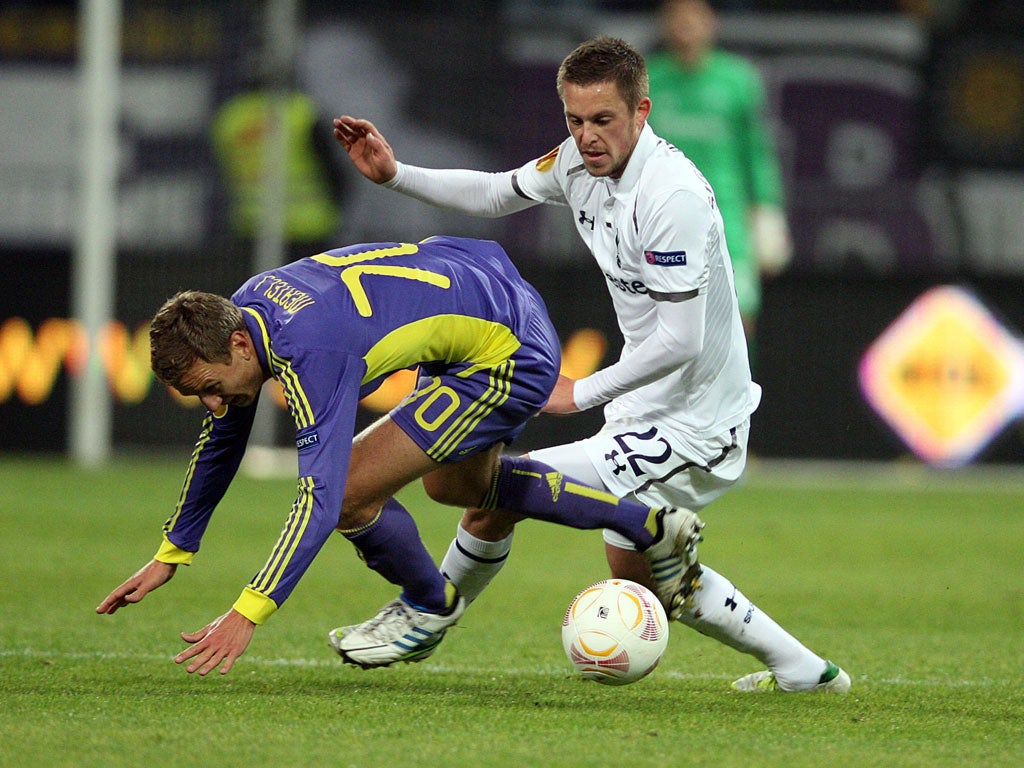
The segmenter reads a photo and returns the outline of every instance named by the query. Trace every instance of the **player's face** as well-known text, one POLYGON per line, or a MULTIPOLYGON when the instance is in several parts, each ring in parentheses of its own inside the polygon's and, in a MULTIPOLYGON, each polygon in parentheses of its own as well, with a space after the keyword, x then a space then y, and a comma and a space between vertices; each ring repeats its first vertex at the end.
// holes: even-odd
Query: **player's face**
POLYGON ((563 100, 567 124, 588 172, 593 176, 619 178, 623 172, 639 137, 650 109, 651 101, 645 97, 635 110, 630 110, 621 96, 615 83, 610 81, 583 86, 572 83, 564 83, 563 100))
POLYGON ((197 395, 206 408, 217 414, 225 405, 248 406, 254 402, 266 377, 250 344, 236 344, 234 334, 232 338, 230 363, 210 362, 203 360, 196 360, 179 382, 178 391, 184 396, 197 395))

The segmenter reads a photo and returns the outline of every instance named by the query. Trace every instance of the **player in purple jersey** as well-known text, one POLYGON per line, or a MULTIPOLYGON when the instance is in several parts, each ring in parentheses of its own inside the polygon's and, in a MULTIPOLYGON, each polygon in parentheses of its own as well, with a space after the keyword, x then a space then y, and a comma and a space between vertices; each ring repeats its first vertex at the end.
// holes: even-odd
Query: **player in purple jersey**
POLYGON ((109 594, 96 611, 107 614, 137 602, 172 577, 178 565, 191 563, 213 512, 240 466, 263 382, 279 380, 295 423, 299 470, 298 493, 279 539, 267 560, 227 612, 196 632, 181 634, 191 646, 174 658, 191 673, 228 672, 249 644, 256 626, 266 621, 286 599, 334 529, 355 545, 368 566, 403 590, 371 620, 330 632, 329 641, 347 663, 368 667, 425 659, 464 611, 465 600, 438 569, 420 539, 415 522, 393 494, 419 477, 432 500, 459 507, 477 506, 583 529, 611 528, 632 541, 661 575, 658 596, 671 605, 682 605, 702 522, 687 510, 657 509, 579 484, 538 461, 502 456, 500 451, 546 403, 559 373, 559 344, 541 299, 517 272, 500 246, 490 241, 437 237, 418 243, 373 243, 331 250, 252 277, 229 299, 203 292, 180 292, 157 312, 150 330, 153 369, 159 379, 185 395, 197 395, 208 410, 177 506, 164 527, 164 540, 152 560, 109 594), (419 366, 417 388, 390 413, 352 439, 358 402, 394 371, 419 366))

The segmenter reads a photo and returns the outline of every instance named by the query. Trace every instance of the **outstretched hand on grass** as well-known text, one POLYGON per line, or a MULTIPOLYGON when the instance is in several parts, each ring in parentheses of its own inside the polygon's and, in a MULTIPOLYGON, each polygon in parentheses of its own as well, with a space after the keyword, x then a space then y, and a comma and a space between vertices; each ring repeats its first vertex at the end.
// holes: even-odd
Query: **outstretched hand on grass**
POLYGON ((243 654, 252 638, 256 624, 233 609, 196 632, 181 634, 182 639, 193 645, 179 654, 173 660, 179 664, 192 660, 185 670, 190 673, 198 672, 202 677, 220 666, 220 672, 223 676, 229 672, 237 658, 243 654))
MULTIPOLYGON (((179 664, 192 660, 185 670, 190 673, 198 672, 203 676, 220 666, 220 674, 227 674, 237 658, 243 654, 251 640, 255 627, 253 622, 232 609, 200 630, 191 633, 181 632, 181 638, 192 646, 177 655, 173 660, 179 664)), ((177 565, 152 560, 109 594, 96 609, 97 614, 113 614, 119 609, 139 602, 150 592, 163 585, 173 577, 177 565)))
POLYGON ((150 592, 161 586, 172 578, 176 569, 176 565, 155 560, 151 560, 148 564, 138 571, 109 594, 96 609, 97 614, 113 614, 120 608, 139 602, 150 592))

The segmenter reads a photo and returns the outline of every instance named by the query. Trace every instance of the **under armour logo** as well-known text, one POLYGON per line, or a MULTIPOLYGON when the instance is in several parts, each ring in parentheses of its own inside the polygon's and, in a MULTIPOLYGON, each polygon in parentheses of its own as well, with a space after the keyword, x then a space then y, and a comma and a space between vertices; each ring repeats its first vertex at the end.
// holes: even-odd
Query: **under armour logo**
POLYGON ((739 604, 731 597, 727 597, 725 601, 725 607, 729 608, 731 611, 735 611, 739 604))
POLYGON ((594 228, 595 219, 592 217, 586 217, 586 210, 580 210, 578 221, 581 225, 589 224, 591 230, 595 229, 594 228))
POLYGON ((605 460, 611 463, 613 468, 613 473, 617 475, 628 468, 625 464, 620 464, 617 458, 620 455, 618 450, 613 450, 612 452, 605 455, 605 460))

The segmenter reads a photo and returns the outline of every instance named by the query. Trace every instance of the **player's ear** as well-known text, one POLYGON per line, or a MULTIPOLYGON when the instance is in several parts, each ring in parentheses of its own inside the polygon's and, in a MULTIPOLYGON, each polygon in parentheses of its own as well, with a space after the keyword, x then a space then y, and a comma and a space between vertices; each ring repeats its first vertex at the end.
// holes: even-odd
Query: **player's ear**
POLYGON ((234 330, 229 338, 230 349, 237 350, 244 360, 249 360, 252 354, 253 348, 252 340, 247 331, 241 330, 234 330))
POLYGON ((638 122, 642 122, 646 120, 651 110, 652 103, 650 97, 644 97, 638 102, 637 111, 638 122))

